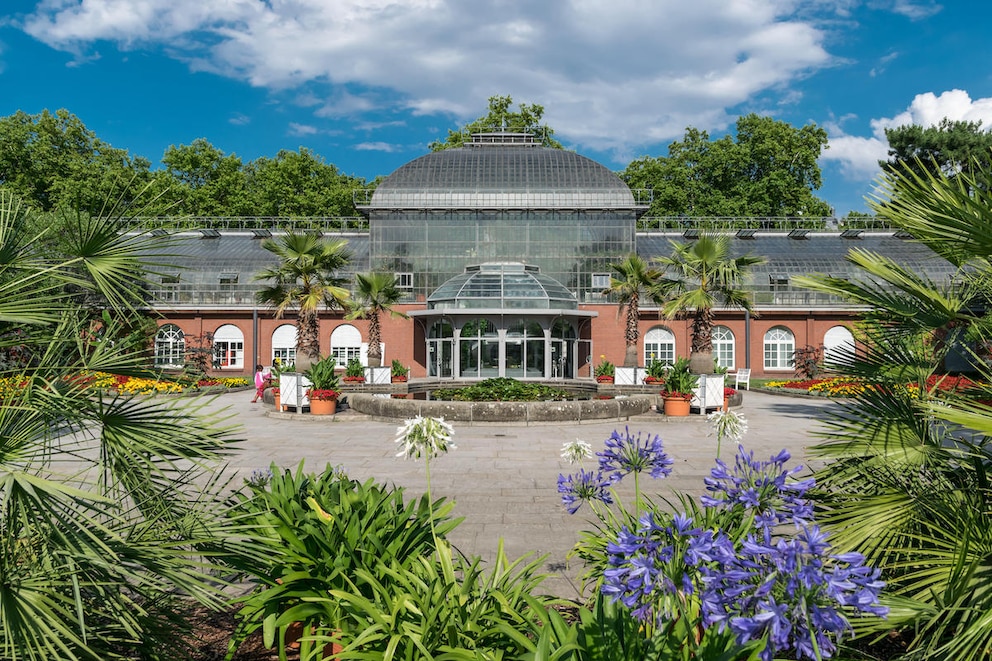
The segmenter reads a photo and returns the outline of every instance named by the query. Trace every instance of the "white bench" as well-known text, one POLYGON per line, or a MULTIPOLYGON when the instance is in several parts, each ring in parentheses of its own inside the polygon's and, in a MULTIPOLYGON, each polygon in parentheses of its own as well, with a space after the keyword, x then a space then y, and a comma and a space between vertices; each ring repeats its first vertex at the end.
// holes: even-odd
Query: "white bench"
POLYGON ((739 369, 735 374, 735 388, 739 389, 743 383, 745 389, 749 390, 750 375, 751 371, 750 369, 739 369))

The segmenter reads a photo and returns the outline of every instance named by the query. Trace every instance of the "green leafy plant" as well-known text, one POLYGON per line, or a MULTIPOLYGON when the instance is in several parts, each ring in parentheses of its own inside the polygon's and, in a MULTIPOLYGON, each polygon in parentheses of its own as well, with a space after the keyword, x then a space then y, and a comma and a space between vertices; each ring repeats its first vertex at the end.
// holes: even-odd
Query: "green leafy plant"
POLYGON ((690 372, 690 361, 684 357, 679 357, 674 364, 668 368, 665 374, 665 390, 663 394, 664 397, 672 397, 691 398, 698 382, 698 376, 690 372))
POLYGON ((326 357, 312 364, 310 368, 304 372, 304 376, 311 382, 311 388, 315 390, 340 390, 341 384, 340 378, 336 372, 336 360, 332 357, 326 357))
POLYGON ((654 380, 663 380, 665 376, 667 365, 657 359, 653 359, 646 369, 646 376, 654 380))
POLYGON ((345 370, 344 381, 364 381, 365 377, 365 369, 361 362, 358 358, 350 358, 347 362, 345 370))
POLYGON ((507 377, 496 377, 469 386, 457 388, 444 388, 435 390, 433 396, 437 399, 459 401, 545 401, 573 399, 574 395, 568 391, 536 383, 518 381, 507 377))
POLYGON ((396 378, 407 378, 410 370, 397 359, 393 359, 391 365, 391 377, 396 378))
POLYGON ((315 648, 311 636, 340 632, 344 636, 361 634, 349 631, 349 621, 338 600, 328 601, 327 596, 335 591, 348 592, 354 600, 375 598, 376 588, 390 584, 396 572, 402 572, 434 551, 431 520, 440 539, 459 523, 449 517, 452 507, 442 499, 432 503, 426 495, 415 501, 405 502, 403 490, 350 479, 340 470, 329 465, 319 474, 304 474, 302 461, 295 471, 273 467, 267 481, 252 481, 236 494, 228 517, 247 529, 257 530, 262 553, 230 559, 230 564, 256 585, 252 592, 237 601, 241 606, 238 626, 230 646, 230 656, 251 633, 261 629, 266 647, 278 647, 281 659, 285 659, 285 633, 299 622, 306 633, 301 644, 301 659, 315 648))
POLYGON ((613 378, 615 374, 615 369, 614 364, 606 359, 605 355, 600 355, 601 361, 594 369, 594 375, 597 379, 604 378, 613 378))

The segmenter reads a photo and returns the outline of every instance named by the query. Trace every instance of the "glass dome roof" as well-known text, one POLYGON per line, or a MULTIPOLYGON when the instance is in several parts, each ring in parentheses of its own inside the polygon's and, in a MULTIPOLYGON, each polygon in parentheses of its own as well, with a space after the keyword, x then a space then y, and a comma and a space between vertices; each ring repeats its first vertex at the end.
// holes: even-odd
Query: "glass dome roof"
POLYGON ((428 297, 428 309, 577 309, 577 301, 573 294, 558 281, 540 273, 539 267, 517 263, 489 263, 466 267, 465 272, 448 280, 428 297))
POLYGON ((472 140, 462 147, 446 149, 420 157, 400 167, 385 179, 373 192, 369 209, 485 208, 507 208, 630 209, 638 208, 629 187, 612 171, 590 159, 571 151, 544 147, 527 134, 501 133, 473 134, 472 140))

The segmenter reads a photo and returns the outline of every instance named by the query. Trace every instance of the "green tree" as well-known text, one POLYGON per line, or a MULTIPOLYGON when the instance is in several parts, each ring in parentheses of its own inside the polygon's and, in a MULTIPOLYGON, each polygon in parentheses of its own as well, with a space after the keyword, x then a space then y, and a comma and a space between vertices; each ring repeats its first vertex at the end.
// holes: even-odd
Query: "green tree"
POLYGON ((367 274, 356 274, 355 279, 356 290, 355 295, 347 304, 349 310, 345 319, 369 319, 369 338, 368 359, 370 367, 377 367, 381 365, 382 356, 381 351, 381 315, 386 314, 399 318, 407 318, 406 314, 393 309, 401 300, 404 293, 397 287, 397 281, 394 273, 372 272, 367 274))
POLYGON ((624 366, 631 367, 638 365, 638 342, 639 338, 640 300, 645 293, 651 291, 658 276, 658 272, 650 267, 641 257, 635 254, 630 254, 621 261, 610 265, 613 272, 608 287, 602 291, 618 303, 618 313, 626 311, 624 336, 625 346, 624 366))
POLYGON ((219 571, 217 550, 238 548, 221 513, 225 490, 216 471, 219 461, 232 451, 234 438, 204 404, 114 395, 93 388, 84 376, 96 372, 142 375, 141 362, 117 319, 136 318, 143 303, 139 284, 150 259, 164 259, 161 242, 123 233, 120 217, 111 211, 102 218, 71 212, 58 224, 63 255, 37 254, 51 228, 38 234, 30 230, 29 214, 9 194, 0 194, 0 433, 0 657, 22 659, 94 659, 183 658, 186 634, 177 597, 193 598, 218 609, 223 602, 223 582, 209 573, 219 571), (96 327, 87 295, 108 303, 96 327))
POLYGON ((110 198, 131 204, 151 178, 150 164, 146 159, 130 156, 126 150, 116 149, 100 140, 77 117, 61 108, 54 113, 46 110, 39 114, 30 115, 21 111, 0 119, 0 186, 33 208, 44 211, 60 208, 71 208, 95 215, 101 213, 110 198))
POLYGON ((992 153, 992 133, 981 128, 981 121, 953 121, 945 118, 936 126, 905 125, 886 129, 885 134, 889 143, 888 160, 878 161, 884 171, 895 173, 909 169, 918 174, 925 172, 945 174, 952 177, 958 173, 974 174, 977 168, 987 171, 992 153))
POLYGON ((177 200, 173 213, 196 216, 252 215, 252 210, 248 199, 246 175, 240 159, 235 154, 227 155, 203 138, 198 138, 189 145, 171 146, 165 151, 162 162, 165 166, 166 183, 172 190, 172 197, 177 200))
POLYGON ((319 311, 323 308, 343 308, 349 296, 346 279, 339 276, 338 272, 349 264, 351 255, 347 248, 347 239, 326 240, 312 233, 289 232, 276 238, 263 240, 262 246, 278 258, 278 263, 257 273, 254 279, 271 281, 257 292, 258 303, 273 307, 276 318, 281 318, 289 310, 298 309, 298 330, 297 369, 301 371, 320 358, 319 311))
POLYGON ((691 357, 695 373, 708 373, 713 369, 712 346, 713 310, 718 305, 752 311, 750 295, 743 287, 747 280, 751 268, 766 261, 763 257, 748 255, 732 257, 731 234, 704 235, 688 243, 670 241, 672 252, 669 256, 657 258, 664 275, 657 280, 654 296, 665 300, 661 308, 663 313, 670 318, 686 315, 692 316, 691 357))
POLYGON ((634 161, 619 175, 633 189, 652 189, 655 195, 649 214, 660 216, 806 216, 817 217, 830 215, 830 206, 812 194, 823 184, 817 160, 827 141, 826 131, 812 124, 798 128, 771 118, 750 114, 738 119, 735 138, 727 136, 712 141, 705 131, 687 127, 683 140, 669 144, 668 156, 640 158, 634 161))
POLYGON ((848 280, 821 275, 798 279, 797 283, 867 307, 857 352, 834 363, 833 370, 859 378, 865 388, 828 419, 823 441, 811 451, 827 463, 816 474, 833 541, 843 549, 860 551, 882 568, 892 610, 886 622, 866 622, 863 633, 902 630, 910 644, 906 657, 926 661, 941 659, 985 660, 992 635, 992 594, 986 589, 992 574, 992 493, 988 474, 992 461, 992 419, 985 389, 956 388, 942 368, 950 351, 966 353, 980 383, 992 382, 989 352, 992 324, 987 308, 992 295, 992 196, 987 185, 992 178, 992 166, 979 164, 973 173, 935 173, 920 161, 893 165, 881 177, 879 198, 870 206, 946 261, 950 275, 939 284, 881 254, 859 249, 850 250, 848 259, 865 277, 848 280))
POLYGON ((273 158, 257 158, 246 167, 247 186, 253 215, 264 216, 358 216, 353 197, 354 191, 367 185, 363 179, 342 175, 335 166, 324 162, 322 158, 302 146, 297 152, 282 150, 273 158))
POLYGON ((541 138, 542 144, 547 147, 563 149, 563 145, 554 138, 554 130, 546 124, 541 124, 545 108, 541 105, 520 103, 517 111, 510 110, 513 104, 512 96, 497 95, 489 97, 487 114, 467 124, 459 131, 449 130, 446 139, 432 142, 428 146, 431 151, 438 151, 463 145, 467 137, 473 133, 499 131, 530 133, 541 138))

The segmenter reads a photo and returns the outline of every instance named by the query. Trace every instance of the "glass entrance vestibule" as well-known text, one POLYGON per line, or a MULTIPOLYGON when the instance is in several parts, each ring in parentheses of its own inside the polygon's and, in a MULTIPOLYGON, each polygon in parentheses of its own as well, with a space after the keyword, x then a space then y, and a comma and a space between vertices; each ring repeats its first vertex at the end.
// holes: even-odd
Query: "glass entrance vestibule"
POLYGON ((509 377, 521 379, 572 379, 581 374, 580 369, 588 364, 591 354, 589 319, 597 313, 586 311, 569 311, 564 314, 528 314, 523 311, 491 311, 474 310, 463 314, 450 312, 440 315, 434 311, 417 311, 410 314, 424 323, 428 377, 444 379, 481 379, 495 377, 509 377))

